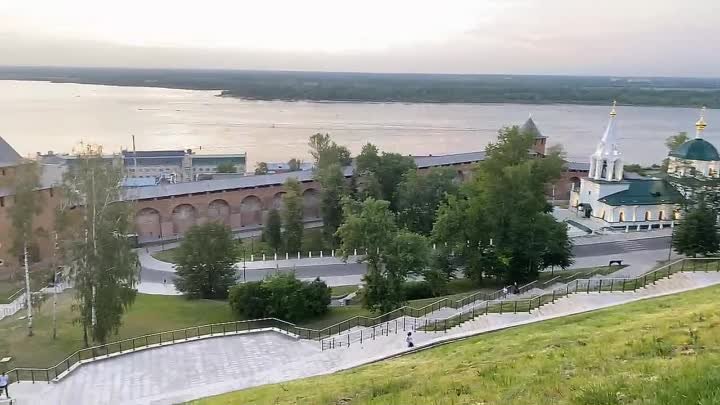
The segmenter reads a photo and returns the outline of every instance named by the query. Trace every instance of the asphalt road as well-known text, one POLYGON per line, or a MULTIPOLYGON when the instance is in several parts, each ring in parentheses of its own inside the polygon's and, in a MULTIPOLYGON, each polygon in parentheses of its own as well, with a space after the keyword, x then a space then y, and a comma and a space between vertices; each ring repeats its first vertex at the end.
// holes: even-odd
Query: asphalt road
MULTIPOLYGON (((366 274, 366 264, 349 263, 340 264, 313 266, 306 266, 294 268, 277 268, 245 270, 246 281, 258 281, 263 279, 268 275, 277 272, 290 272, 294 270, 298 278, 309 278, 329 276, 336 276, 359 275, 366 274)), ((667 249, 670 245, 670 237, 661 237, 627 241, 612 242, 577 246, 572 249, 576 257, 600 256, 618 254, 635 251, 667 249)), ((174 273, 143 269, 141 275, 141 280, 148 282, 171 282, 175 277, 174 273)), ((238 279, 243 281, 243 271, 239 270, 238 279)))
POLYGON ((667 237, 650 238, 635 240, 611 242, 576 246, 572 249, 576 257, 600 256, 618 254, 635 251, 654 250, 669 249, 671 237, 667 237))
MULTIPOLYGON (((361 275, 366 273, 366 264, 353 263, 337 264, 317 266, 306 266, 294 268, 277 268, 245 270, 247 281, 258 281, 262 280, 268 275, 273 274, 279 271, 284 273, 295 271, 297 278, 308 278, 332 276, 361 275)), ((149 282, 171 282, 175 277, 174 273, 162 271, 143 269, 141 275, 141 280, 149 282)), ((243 270, 238 271, 238 279, 243 281, 243 270)))

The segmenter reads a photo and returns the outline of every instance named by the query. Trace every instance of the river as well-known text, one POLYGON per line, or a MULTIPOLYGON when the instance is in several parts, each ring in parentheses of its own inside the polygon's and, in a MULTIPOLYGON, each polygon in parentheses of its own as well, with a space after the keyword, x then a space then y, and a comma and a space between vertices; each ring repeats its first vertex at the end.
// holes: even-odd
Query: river
MULTIPOLYGON (((200 153, 248 153, 249 169, 258 161, 286 161, 292 157, 307 159, 307 138, 317 132, 329 132, 337 142, 347 146, 356 154, 365 142, 375 143, 383 150, 408 154, 439 154, 481 150, 494 139, 498 129, 507 125, 522 124, 530 113, 542 132, 549 137, 549 145, 562 144, 570 159, 585 161, 602 135, 608 118, 609 107, 577 105, 471 104, 428 104, 256 101, 217 97, 218 92, 153 88, 121 87, 22 81, 0 81, 0 135, 23 155, 49 151, 68 152, 80 141, 102 144, 107 153, 131 146, 131 135, 136 135, 137 149, 169 149, 192 148, 200 153)), ((698 109, 655 107, 618 107, 617 121, 621 146, 627 162, 647 164, 659 162, 666 154, 664 139, 680 131, 694 132, 694 123, 698 117, 698 109)), ((708 125, 705 138, 720 146, 720 110, 708 110, 706 117, 708 125)))

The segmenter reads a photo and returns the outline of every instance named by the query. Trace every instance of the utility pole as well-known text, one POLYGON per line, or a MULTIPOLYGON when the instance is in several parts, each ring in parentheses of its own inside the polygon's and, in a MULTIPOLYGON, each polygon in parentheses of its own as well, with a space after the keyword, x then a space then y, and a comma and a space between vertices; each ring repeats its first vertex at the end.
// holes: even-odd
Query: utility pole
POLYGON ((25 281, 26 287, 26 301, 28 324, 28 336, 33 336, 33 327, 32 304, 32 293, 30 284, 29 271, 29 261, 27 241, 25 241, 23 246, 24 254, 25 281))
MULTIPOLYGON (((53 340, 55 340, 57 335, 57 320, 56 316, 57 306, 57 300, 58 286, 57 288, 58 280, 58 270, 61 266, 54 266, 53 293, 53 315, 52 319, 53 331, 53 340)), ((53 255, 54 259, 52 263, 57 264, 58 239, 57 232, 56 231, 54 234, 54 246, 53 255)))
MULTIPOLYGON (((95 194, 95 189, 94 168, 91 171, 91 186, 92 216, 92 226, 93 258, 95 262, 97 259, 97 246, 96 229, 95 225, 97 212, 96 208, 97 202, 97 198, 95 194)), ((93 270, 92 279, 92 296, 91 319, 91 324, 94 328, 97 322, 96 317, 96 296, 95 275, 93 270)))
POLYGON ((135 141, 135 137, 136 136, 132 135, 133 156, 133 161, 134 175, 133 177, 137 176, 137 155, 135 141))

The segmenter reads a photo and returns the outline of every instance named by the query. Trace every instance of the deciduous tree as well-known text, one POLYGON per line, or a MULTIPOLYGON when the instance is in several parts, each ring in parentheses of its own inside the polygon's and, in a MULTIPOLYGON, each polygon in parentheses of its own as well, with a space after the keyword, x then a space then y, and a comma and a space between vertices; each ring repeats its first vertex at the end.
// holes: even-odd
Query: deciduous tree
POLYGON ((217 166, 216 171, 218 173, 237 173, 237 169, 235 165, 230 162, 223 162, 217 166))
POLYGON ((706 255, 718 252, 720 249, 720 238, 718 237, 717 216, 717 212, 710 208, 702 198, 697 204, 688 208, 685 213, 683 218, 674 229, 673 242, 673 246, 676 251, 687 256, 695 257, 698 255, 706 255))
POLYGON ((414 169, 405 173, 401 182, 398 186, 396 194, 396 204, 399 224, 414 232, 426 235, 431 234, 437 210, 441 203, 446 201, 447 196, 457 192, 458 186, 455 181, 455 173, 452 169, 444 168, 433 168, 427 173, 420 174, 414 169))
POLYGON ((344 176, 341 167, 337 164, 332 164, 318 170, 317 178, 321 185, 321 214, 323 221, 323 234, 325 241, 331 245, 335 245, 336 241, 335 234, 343 219, 342 200, 348 194, 344 176))
POLYGON ((266 162, 258 162, 255 169, 254 173, 257 175, 263 175, 268 174, 268 167, 266 162))
POLYGON ((33 324, 32 293, 30 283, 30 250, 39 235, 35 231, 33 227, 35 217, 42 212, 43 198, 39 190, 40 184, 40 168, 36 162, 27 160, 15 167, 15 172, 11 183, 1 185, 12 188, 13 192, 13 201, 7 211, 12 225, 12 250, 17 256, 22 258, 25 274, 25 286, 27 318, 28 336, 33 336, 33 324))
POLYGON ((486 159, 478 165, 471 180, 461 186, 460 198, 451 198, 440 209, 433 233, 437 243, 449 243, 460 258, 468 276, 478 281, 482 280, 483 274, 495 274, 507 282, 521 282, 536 277, 539 271, 547 265, 566 263, 569 259, 564 226, 556 228, 544 192, 544 186, 559 177, 564 164, 561 151, 551 149, 544 158, 532 158, 528 152, 533 144, 532 135, 521 133, 517 127, 501 129, 497 142, 488 146, 486 159))
POLYGON ((177 259, 175 284, 177 289, 182 292, 189 298, 202 298, 209 299, 226 298, 230 287, 235 284, 236 276, 235 264, 239 258, 238 245, 232 237, 230 229, 223 224, 212 222, 202 225, 193 227, 187 232, 176 254, 177 259))
POLYGON ((310 149, 310 153, 314 160, 315 166, 318 170, 328 165, 337 164, 343 167, 351 164, 351 158, 349 150, 345 147, 337 144, 332 140, 329 134, 325 134, 317 133, 310 137, 308 144, 310 149))
POLYGON ((284 236, 286 248, 288 252, 296 252, 300 251, 302 244, 304 226, 303 219, 303 199, 300 184, 296 179, 290 178, 284 184, 285 193, 283 196, 283 207, 282 216, 285 233, 284 236))
POLYGON ((282 221, 281 216, 278 210, 273 208, 269 211, 266 224, 265 225, 263 233, 264 239, 270 248, 276 252, 282 248, 282 221))
POLYGON ((293 158, 288 161, 288 170, 292 172, 301 170, 301 167, 302 161, 296 158, 293 158))
POLYGON ((86 346, 88 342, 88 330, 93 341, 105 343, 110 335, 117 332, 122 322, 122 316, 134 300, 139 264, 129 236, 133 232, 132 209, 131 205, 123 201, 121 187, 122 171, 102 158, 102 148, 86 144, 79 152, 77 163, 66 172, 63 196, 68 201, 62 205, 68 208, 62 215, 73 216, 72 208, 76 207, 83 212, 72 221, 58 221, 71 228, 62 230, 63 235, 76 235, 71 240, 66 264, 74 281, 79 321, 83 328, 86 346))

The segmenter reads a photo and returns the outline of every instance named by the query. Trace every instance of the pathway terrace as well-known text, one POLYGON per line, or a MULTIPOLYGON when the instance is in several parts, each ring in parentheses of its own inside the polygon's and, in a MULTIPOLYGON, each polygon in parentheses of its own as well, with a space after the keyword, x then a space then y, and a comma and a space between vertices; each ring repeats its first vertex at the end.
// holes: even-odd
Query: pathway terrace
MULTIPOLYGON (((644 299, 720 284, 720 261, 716 258, 706 259, 683 259, 634 278, 604 278, 578 280, 560 287, 551 287, 511 300, 501 298, 485 301, 484 306, 462 307, 452 316, 438 319, 432 311, 420 316, 409 314, 375 325, 374 333, 370 334, 366 328, 319 339, 303 339, 303 330, 278 320, 261 320, 256 329, 235 331, 239 323, 228 323, 201 337, 193 337, 185 341, 179 336, 175 342, 155 343, 148 349, 130 350, 128 345, 124 354, 102 355, 102 347, 96 350, 96 359, 85 359, 81 365, 73 365, 71 371, 63 370, 51 384, 13 383, 10 390, 25 404, 66 403, 80 404, 171 404, 245 388, 334 372, 487 332, 598 309, 644 299), (414 331, 415 349, 407 349, 404 338, 407 331, 414 331)), ((28 369, 11 371, 10 378, 27 381, 28 369)), ((34 371, 39 380, 44 373, 34 371)))

